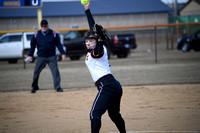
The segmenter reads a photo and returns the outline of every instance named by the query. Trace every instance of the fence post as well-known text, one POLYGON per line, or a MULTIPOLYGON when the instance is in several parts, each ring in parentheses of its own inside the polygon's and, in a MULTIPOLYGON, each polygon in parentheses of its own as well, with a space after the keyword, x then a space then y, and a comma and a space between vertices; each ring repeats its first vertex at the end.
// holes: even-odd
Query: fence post
POLYGON ((157 63, 157 27, 155 25, 154 29, 154 33, 155 47, 155 63, 157 63))
POLYGON ((174 37, 173 28, 172 26, 171 28, 171 50, 173 50, 174 37))
POLYGON ((177 34, 177 41, 179 37, 179 28, 178 24, 179 24, 178 20, 176 20, 176 24, 177 24, 176 28, 177 34))
POLYGON ((22 32, 22 36, 23 48, 23 58, 22 56, 23 60, 23 64, 25 70, 26 68, 25 55, 25 50, 24 41, 25 37, 24 39, 24 32, 22 32))
POLYGON ((167 27, 166 38, 167 47, 166 45, 167 50, 169 50, 169 36, 168 38, 169 27, 167 27))
POLYGON ((153 33, 154 32, 150 31, 150 40, 151 44, 150 42, 150 48, 152 52, 153 50, 153 33))

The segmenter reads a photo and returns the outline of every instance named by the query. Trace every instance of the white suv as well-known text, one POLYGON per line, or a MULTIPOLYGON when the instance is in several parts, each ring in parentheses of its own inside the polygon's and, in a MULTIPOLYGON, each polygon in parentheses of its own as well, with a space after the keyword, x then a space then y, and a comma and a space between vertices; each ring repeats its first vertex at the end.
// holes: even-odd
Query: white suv
MULTIPOLYGON (((22 59, 23 57, 23 51, 24 53, 25 58, 27 57, 29 52, 30 46, 30 42, 33 36, 34 36, 34 32, 24 32, 24 35, 23 33, 8 33, 3 35, 0 39, 0 60, 8 60, 9 63, 17 63, 18 59, 22 59), (23 34, 23 36, 21 35, 23 34)), ((57 48, 56 49, 56 54, 58 58, 59 61, 60 59, 60 54, 57 48)), ((62 35, 60 35, 61 40, 61 44, 63 44, 62 35)), ((37 50, 36 48, 34 55, 36 58, 36 54, 37 50)), ((65 51, 65 47, 63 47, 64 49, 65 51)))

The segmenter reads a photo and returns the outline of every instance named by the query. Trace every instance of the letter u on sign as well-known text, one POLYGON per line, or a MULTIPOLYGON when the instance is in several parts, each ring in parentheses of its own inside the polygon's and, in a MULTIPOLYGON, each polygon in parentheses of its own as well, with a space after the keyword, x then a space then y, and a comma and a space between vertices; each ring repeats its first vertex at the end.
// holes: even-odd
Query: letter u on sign
POLYGON ((38 0, 32 0, 32 6, 38 6, 39 3, 38 0))

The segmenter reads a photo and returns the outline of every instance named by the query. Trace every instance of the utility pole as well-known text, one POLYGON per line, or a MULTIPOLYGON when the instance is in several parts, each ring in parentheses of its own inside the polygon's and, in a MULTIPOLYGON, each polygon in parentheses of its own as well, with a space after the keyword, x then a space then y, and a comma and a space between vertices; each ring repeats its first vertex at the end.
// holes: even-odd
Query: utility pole
POLYGON ((176 17, 178 16, 178 4, 177 0, 174 0, 174 5, 173 3, 174 7, 173 10, 174 8, 173 16, 176 17))

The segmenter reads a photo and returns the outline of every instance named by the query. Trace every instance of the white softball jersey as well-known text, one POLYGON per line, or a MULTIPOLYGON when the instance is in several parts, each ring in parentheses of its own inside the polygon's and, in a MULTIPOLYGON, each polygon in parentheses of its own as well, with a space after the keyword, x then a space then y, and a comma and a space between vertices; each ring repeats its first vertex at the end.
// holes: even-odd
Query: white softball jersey
POLYGON ((90 55, 92 54, 88 52, 86 57, 85 62, 89 70, 93 80, 95 82, 102 77, 108 74, 112 74, 111 71, 110 66, 108 62, 108 59, 107 50, 105 46, 103 46, 104 52, 103 56, 99 58, 94 58, 90 55))

